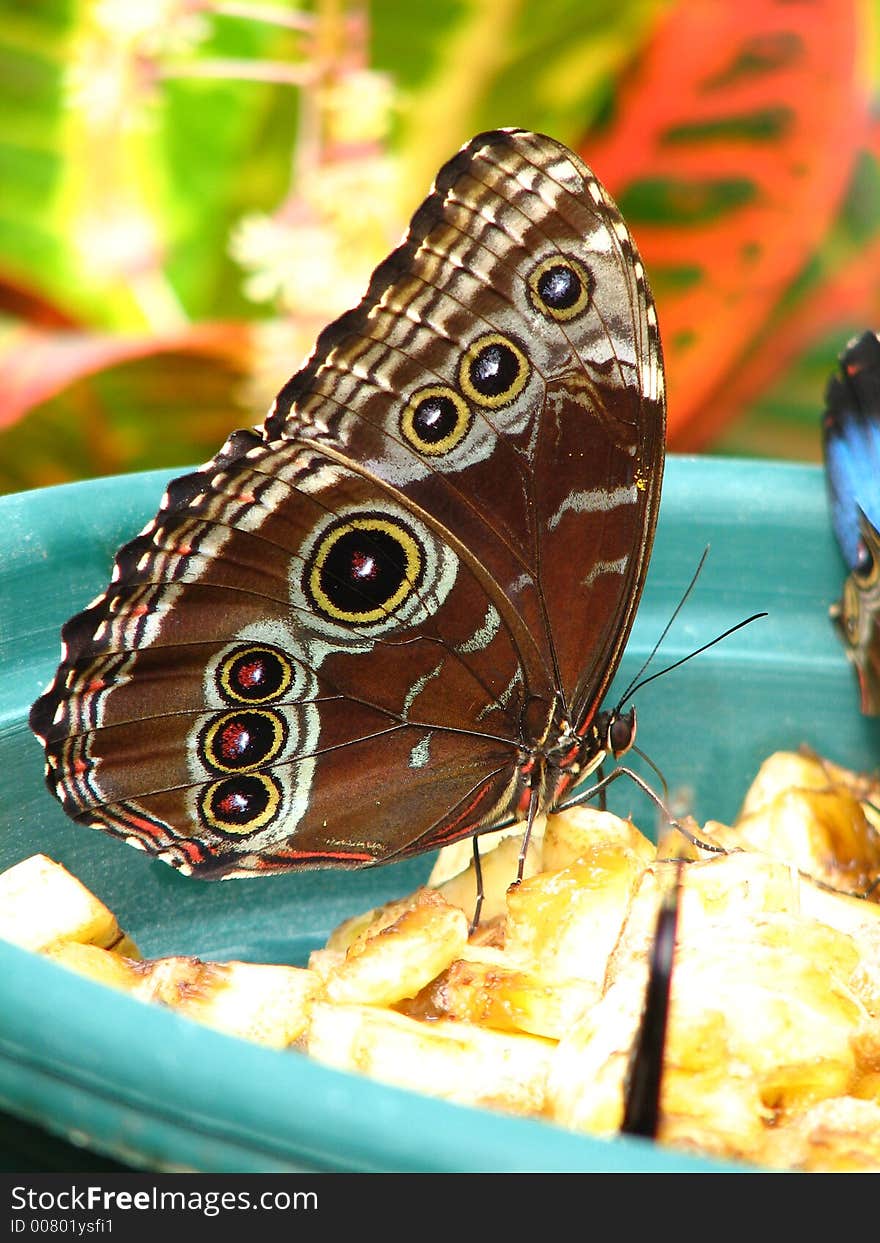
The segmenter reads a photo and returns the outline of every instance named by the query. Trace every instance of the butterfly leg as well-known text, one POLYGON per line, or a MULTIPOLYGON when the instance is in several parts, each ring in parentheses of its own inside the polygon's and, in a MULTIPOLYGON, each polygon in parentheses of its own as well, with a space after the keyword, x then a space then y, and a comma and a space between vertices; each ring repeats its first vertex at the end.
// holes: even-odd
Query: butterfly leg
POLYGON ((479 924, 480 915, 484 897, 482 869, 477 834, 472 837, 473 849, 473 856, 476 892, 474 911, 469 928, 469 935, 473 935, 479 924))
POLYGON ((522 882, 529 843, 538 809, 540 795, 538 787, 534 786, 531 793, 527 817, 526 828, 524 832, 518 858, 518 864, 516 878, 513 885, 518 885, 522 882))
POLYGON ((603 777, 587 790, 581 792, 559 804, 554 810, 562 811, 589 801, 598 793, 605 790, 610 783, 625 774, 651 799, 661 812, 671 828, 675 829, 693 845, 710 853, 725 854, 730 853, 727 849, 715 843, 709 843, 698 837, 676 820, 655 791, 634 771, 623 766, 618 766, 609 774, 603 777))
POLYGON ((607 788, 603 783, 605 774, 603 765, 601 763, 596 770, 598 780, 599 792, 599 807, 601 811, 607 811, 607 799, 606 794, 607 788))

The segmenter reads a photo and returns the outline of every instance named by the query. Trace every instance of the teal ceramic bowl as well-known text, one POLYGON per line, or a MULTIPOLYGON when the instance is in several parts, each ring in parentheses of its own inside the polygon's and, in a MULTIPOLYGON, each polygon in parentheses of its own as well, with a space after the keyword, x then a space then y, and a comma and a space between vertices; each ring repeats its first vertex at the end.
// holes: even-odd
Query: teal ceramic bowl
MULTIPOLYGON (((100 986, 6 943, 0 943, 0 1110, 104 1156, 144 1169, 224 1172, 327 1171, 686 1171, 728 1168, 632 1139, 597 1140, 544 1123, 449 1104, 316 1065, 303 1056, 240 1042, 100 986)), ((655 550, 642 603, 617 683, 621 688, 643 661, 678 603, 707 544, 712 547, 704 570, 654 666, 671 663, 755 611, 770 613, 638 694, 639 743, 662 770, 671 789, 688 791, 696 818, 732 819, 762 760, 773 751, 808 744, 844 765, 872 770, 880 757, 880 723, 860 716, 854 677, 828 619, 828 604, 838 596, 844 569, 829 527, 823 476, 816 467, 673 456, 668 463, 655 550)), ((4 796, 0 824, 0 870, 40 851, 65 865, 105 902, 147 955, 180 954, 302 964, 341 919, 411 890, 428 876, 433 856, 362 872, 323 872, 212 884, 185 878, 122 844, 69 822, 44 787, 41 749, 27 728, 27 709, 55 671, 61 624, 105 587, 115 549, 154 515, 168 475, 152 473, 14 495, 0 500, 0 641, 0 769, 4 796)), ((613 786, 612 805, 652 832, 654 810, 625 778, 613 786)))

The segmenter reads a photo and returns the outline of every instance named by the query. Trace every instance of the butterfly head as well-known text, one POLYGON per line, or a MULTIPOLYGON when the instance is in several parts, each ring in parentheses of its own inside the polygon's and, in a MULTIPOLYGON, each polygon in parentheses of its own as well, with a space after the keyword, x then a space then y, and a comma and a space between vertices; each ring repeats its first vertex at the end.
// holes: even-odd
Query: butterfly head
POLYGON ((556 807, 573 786, 581 784, 592 774, 599 770, 610 756, 617 761, 634 746, 637 726, 635 708, 631 707, 624 713, 621 704, 612 709, 600 711, 589 726, 581 732, 574 731, 566 719, 561 722, 554 746, 545 751, 544 759, 551 771, 555 770, 556 780, 549 785, 553 790, 556 807))
POLYGON ((585 740, 587 749, 588 771, 595 770, 609 755, 617 761, 634 746, 637 729, 636 711, 633 705, 624 713, 621 703, 612 709, 598 713, 585 740))
POLYGON ((605 715, 603 749, 613 756, 615 760, 619 759, 631 749, 635 741, 637 729, 636 711, 634 705, 626 712, 622 712, 620 706, 605 715))
POLYGON ((594 719, 592 725, 582 736, 572 735, 560 739, 559 748, 561 752, 564 742, 576 741, 576 748, 568 751, 566 760, 559 766, 577 774, 580 780, 600 767, 609 756, 617 761, 634 746, 637 731, 636 710, 632 706, 625 713, 619 705, 613 709, 599 712, 594 719))

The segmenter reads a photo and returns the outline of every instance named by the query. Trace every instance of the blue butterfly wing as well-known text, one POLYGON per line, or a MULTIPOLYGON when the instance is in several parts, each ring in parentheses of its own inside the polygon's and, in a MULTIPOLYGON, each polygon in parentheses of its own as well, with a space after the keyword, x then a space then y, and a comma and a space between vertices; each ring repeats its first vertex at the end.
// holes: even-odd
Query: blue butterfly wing
POLYGON ((825 463, 833 529, 848 567, 853 570, 859 562, 861 537, 859 515, 861 509, 875 527, 880 527, 880 338, 870 330, 852 341, 842 353, 838 372, 829 381, 825 396, 825 410, 822 423, 825 463))

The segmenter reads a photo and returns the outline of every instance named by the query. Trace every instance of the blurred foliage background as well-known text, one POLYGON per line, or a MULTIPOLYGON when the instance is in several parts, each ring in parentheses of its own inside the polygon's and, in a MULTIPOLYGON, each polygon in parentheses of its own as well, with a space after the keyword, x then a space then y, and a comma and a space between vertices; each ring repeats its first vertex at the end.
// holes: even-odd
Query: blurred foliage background
POLYGON ((819 460, 821 396, 837 355, 852 334, 880 324, 879 0, 430 0, 312 0, 0 0, 0 490, 11 491, 101 474, 194 463, 212 456, 232 428, 260 422, 275 392, 301 363, 322 325, 358 300, 372 268, 396 242, 442 162, 479 129, 515 125, 546 131, 577 149, 613 192, 640 246, 657 298, 668 368, 670 449, 819 460))

